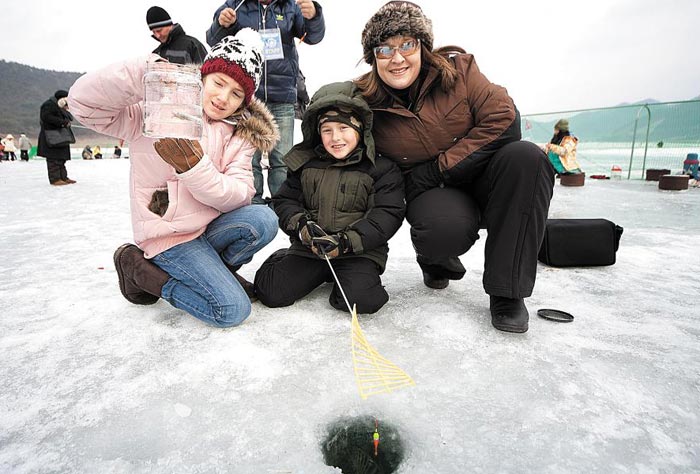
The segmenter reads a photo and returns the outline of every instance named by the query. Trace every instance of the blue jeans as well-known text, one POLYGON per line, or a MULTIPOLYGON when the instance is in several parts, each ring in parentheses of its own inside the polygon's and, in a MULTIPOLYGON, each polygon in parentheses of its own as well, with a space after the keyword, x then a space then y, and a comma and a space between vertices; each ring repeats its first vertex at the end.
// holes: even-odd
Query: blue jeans
POLYGON ((204 234, 194 240, 180 244, 153 257, 152 261, 171 276, 162 289, 161 297, 175 307, 186 311, 195 317, 209 324, 219 327, 227 327, 239 325, 251 314, 251 303, 244 290, 224 263, 234 267, 250 262, 254 254, 270 242, 275 237, 278 227, 277 215, 267 206, 257 206, 249 205, 221 215, 209 224, 204 234))
MULTIPOLYGON (((293 145, 294 123, 294 104, 280 103, 267 103, 266 105, 274 117, 279 129, 280 135, 280 139, 273 150, 268 155, 270 168, 268 172, 267 182, 271 195, 274 195, 279 189, 287 176, 287 169, 283 162, 283 158, 293 145)), ((263 196, 264 186, 261 165, 262 153, 258 150, 254 154, 252 162, 254 178, 254 184, 256 193, 253 199, 253 204, 260 204, 264 203, 263 196)))

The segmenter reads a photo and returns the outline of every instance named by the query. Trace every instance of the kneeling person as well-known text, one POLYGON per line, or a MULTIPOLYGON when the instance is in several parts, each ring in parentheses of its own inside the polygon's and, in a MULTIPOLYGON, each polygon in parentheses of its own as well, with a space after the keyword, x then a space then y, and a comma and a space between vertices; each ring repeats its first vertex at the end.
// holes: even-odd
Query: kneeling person
MULTIPOLYGON (((379 279, 384 270, 388 254, 388 241, 400 227, 405 213, 403 179, 399 168, 389 160, 374 154, 374 143, 371 132, 372 112, 351 82, 328 84, 317 91, 305 113, 302 123, 303 141, 293 147, 284 159, 289 171, 287 179, 273 198, 273 206, 278 216, 280 228, 291 237, 291 247, 274 252, 262 265, 255 276, 256 293, 262 303, 271 307, 289 306, 325 282, 334 280, 325 256, 332 259, 332 265, 351 305, 356 304, 358 313, 375 313, 390 299, 379 279)), ((346 307, 340 288, 335 283, 328 302, 335 308, 345 311, 346 307)))

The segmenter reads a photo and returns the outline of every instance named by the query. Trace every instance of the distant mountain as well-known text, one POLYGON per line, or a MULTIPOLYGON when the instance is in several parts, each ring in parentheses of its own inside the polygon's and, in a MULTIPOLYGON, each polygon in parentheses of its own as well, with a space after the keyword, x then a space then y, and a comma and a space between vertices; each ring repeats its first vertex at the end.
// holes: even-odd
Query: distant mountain
MULTIPOLYGON (((54 94, 59 89, 68 90, 82 73, 57 71, 41 69, 14 62, 0 60, 0 135, 4 136, 9 133, 13 134, 17 139, 20 133, 25 133, 35 146, 40 129, 39 116, 41 104, 54 94)), ((78 145, 92 143, 109 145, 117 142, 116 139, 87 130, 76 128, 74 130, 78 145)))

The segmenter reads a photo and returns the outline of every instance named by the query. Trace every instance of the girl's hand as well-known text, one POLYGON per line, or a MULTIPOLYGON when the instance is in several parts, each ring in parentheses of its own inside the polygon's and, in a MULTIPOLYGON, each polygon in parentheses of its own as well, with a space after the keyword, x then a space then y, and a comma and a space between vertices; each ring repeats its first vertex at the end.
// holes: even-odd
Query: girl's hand
POLYGON ((165 138, 157 141, 153 145, 155 150, 164 161, 174 167, 177 173, 183 173, 194 167, 201 159, 203 155, 203 151, 198 141, 179 138, 165 138))

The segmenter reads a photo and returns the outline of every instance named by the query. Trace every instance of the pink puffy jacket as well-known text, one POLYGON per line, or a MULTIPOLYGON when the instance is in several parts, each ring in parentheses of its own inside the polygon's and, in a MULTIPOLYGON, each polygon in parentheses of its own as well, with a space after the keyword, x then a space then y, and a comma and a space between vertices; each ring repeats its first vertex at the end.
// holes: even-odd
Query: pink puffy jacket
POLYGON ((249 106, 250 117, 239 122, 236 126, 220 121, 213 121, 205 116, 201 145, 205 155, 199 163, 187 172, 179 174, 159 157, 152 146, 155 140, 142 135, 143 79, 148 62, 162 59, 156 55, 114 64, 103 69, 80 77, 70 89, 68 100, 70 112, 85 126, 101 133, 129 141, 131 217, 135 243, 144 251, 146 258, 150 258, 176 245, 195 239, 203 233, 209 223, 221 214, 250 204, 254 191, 251 160, 256 148, 269 151, 277 141, 279 134, 271 114, 261 102, 254 100, 249 106), (148 207, 154 191, 168 189, 168 208, 163 216, 151 212, 148 207))

